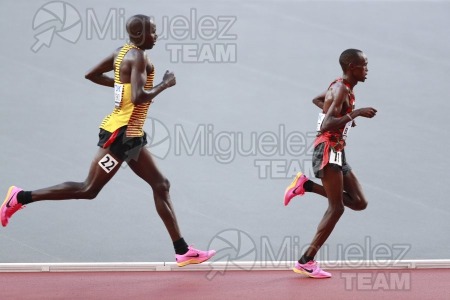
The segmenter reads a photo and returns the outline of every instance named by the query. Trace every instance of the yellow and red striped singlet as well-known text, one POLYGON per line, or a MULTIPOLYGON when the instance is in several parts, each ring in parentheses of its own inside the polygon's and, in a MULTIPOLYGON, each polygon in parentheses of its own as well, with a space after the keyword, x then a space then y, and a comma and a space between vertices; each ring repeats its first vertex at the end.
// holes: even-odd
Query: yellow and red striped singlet
MULTIPOLYGON (((120 65, 124 57, 131 48, 140 49, 134 45, 126 43, 122 48, 116 58, 114 66, 115 85, 114 89, 115 93, 115 107, 113 112, 104 118, 100 126, 100 128, 109 132, 113 132, 122 127, 127 125, 126 134, 127 137, 140 137, 144 135, 143 127, 148 111, 150 104, 150 102, 143 103, 138 105, 134 105, 131 100, 131 83, 122 83, 120 80, 120 65)), ((147 75, 146 83, 144 89, 148 90, 153 87, 154 71, 154 67, 151 73, 147 75)))

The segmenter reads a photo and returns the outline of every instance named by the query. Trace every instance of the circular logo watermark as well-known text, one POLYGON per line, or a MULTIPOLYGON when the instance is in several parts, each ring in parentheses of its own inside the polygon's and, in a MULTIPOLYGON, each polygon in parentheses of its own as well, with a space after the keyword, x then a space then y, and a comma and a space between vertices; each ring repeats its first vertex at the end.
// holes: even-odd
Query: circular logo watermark
POLYGON ((82 31, 82 25, 81 16, 74 6, 68 3, 60 1, 55 1, 44 4, 34 15, 33 24, 33 30, 38 31, 34 36, 36 40, 31 49, 35 53, 39 51, 44 46, 49 47, 53 40, 55 34, 63 39, 72 43, 77 42, 81 35, 82 31))
POLYGON ((254 266, 256 262, 257 256, 256 244, 255 243, 248 233, 237 229, 226 229, 215 235, 211 240, 207 249, 216 249, 216 254, 210 263, 212 270, 207 274, 207 278, 211 280, 219 273, 224 274, 228 266, 232 265, 242 270, 250 271, 254 266), (221 269, 215 268, 214 262, 225 262, 225 269, 219 268, 221 269))

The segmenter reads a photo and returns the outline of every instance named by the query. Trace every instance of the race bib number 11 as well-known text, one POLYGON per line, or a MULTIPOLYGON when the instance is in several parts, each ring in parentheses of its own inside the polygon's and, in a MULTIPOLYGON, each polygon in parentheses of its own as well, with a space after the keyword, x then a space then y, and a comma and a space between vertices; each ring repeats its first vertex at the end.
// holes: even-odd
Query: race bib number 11
POLYGON ((335 150, 331 148, 330 150, 329 157, 329 163, 338 165, 342 167, 342 152, 340 151, 335 151, 335 150))

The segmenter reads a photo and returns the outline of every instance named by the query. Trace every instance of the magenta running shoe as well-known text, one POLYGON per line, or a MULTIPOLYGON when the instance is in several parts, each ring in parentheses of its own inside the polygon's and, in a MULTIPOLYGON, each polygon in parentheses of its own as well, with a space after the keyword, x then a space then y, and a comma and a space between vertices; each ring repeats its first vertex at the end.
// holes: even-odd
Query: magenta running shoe
POLYGON ((191 246, 188 246, 189 251, 182 255, 176 254, 176 260, 177 264, 179 267, 183 267, 190 264, 198 264, 203 262, 209 259, 216 254, 215 250, 204 251, 196 249, 191 246))
POLYGON ((11 218, 14 213, 20 209, 26 207, 17 201, 17 194, 23 190, 19 188, 12 185, 9 189, 5 199, 1 207, 1 222, 3 227, 6 227, 10 218, 11 218))
POLYGON ((296 273, 302 274, 310 277, 319 279, 324 278, 330 278, 332 275, 330 273, 326 272, 321 269, 316 261, 312 260, 313 261, 310 261, 305 264, 301 264, 297 261, 293 270, 296 273))
POLYGON ((305 175, 300 172, 299 171, 291 184, 286 188, 284 198, 284 205, 287 206, 293 197, 297 196, 298 195, 302 195, 306 192, 303 186, 306 181, 310 180, 305 175))

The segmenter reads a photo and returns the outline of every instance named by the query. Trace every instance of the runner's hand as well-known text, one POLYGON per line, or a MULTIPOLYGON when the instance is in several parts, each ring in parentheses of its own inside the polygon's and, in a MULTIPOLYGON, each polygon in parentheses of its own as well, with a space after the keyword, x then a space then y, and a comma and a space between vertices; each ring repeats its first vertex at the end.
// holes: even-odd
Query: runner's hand
POLYGON ((377 110, 371 107, 365 107, 367 108, 362 108, 358 109, 358 116, 361 116, 367 118, 373 118, 376 114, 377 110))
POLYGON ((163 80, 164 84, 168 87, 171 87, 175 85, 176 83, 176 79, 174 73, 168 70, 164 73, 163 80))

